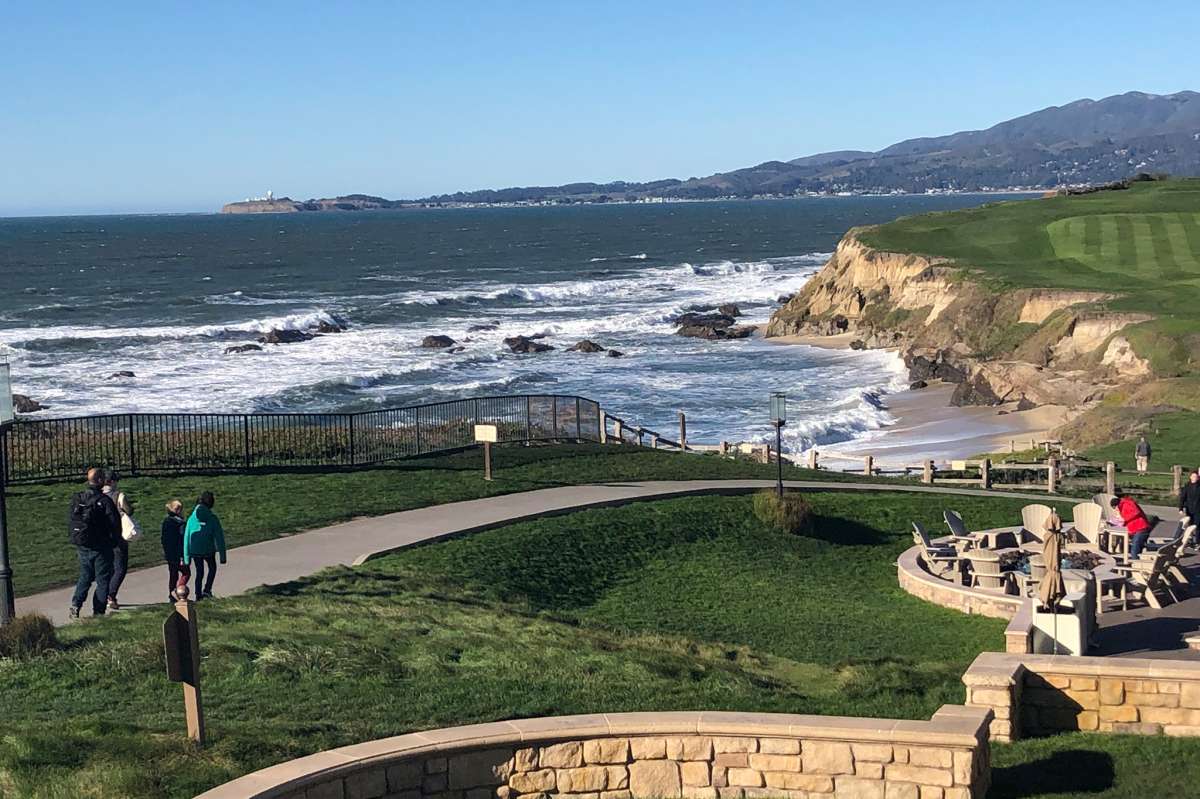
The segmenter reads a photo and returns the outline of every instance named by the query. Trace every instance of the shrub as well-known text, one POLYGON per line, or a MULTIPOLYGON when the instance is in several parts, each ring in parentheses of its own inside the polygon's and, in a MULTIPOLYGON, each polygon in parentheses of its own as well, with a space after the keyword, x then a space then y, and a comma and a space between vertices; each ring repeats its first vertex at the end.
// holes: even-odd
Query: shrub
POLYGON ((798 534, 808 531, 812 514, 811 507, 803 495, 797 492, 785 492, 781 498, 774 489, 757 493, 753 500, 753 510, 757 519, 767 525, 787 533, 798 534))
POLYGON ((0 628, 0 657, 22 658, 36 656, 50 650, 59 648, 55 627, 48 618, 40 614, 25 614, 16 617, 7 625, 0 628))

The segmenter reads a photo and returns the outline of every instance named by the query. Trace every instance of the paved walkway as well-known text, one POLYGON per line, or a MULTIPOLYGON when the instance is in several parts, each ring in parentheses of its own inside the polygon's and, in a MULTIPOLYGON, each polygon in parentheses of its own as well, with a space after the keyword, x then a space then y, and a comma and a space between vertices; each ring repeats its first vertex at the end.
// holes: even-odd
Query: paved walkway
MULTIPOLYGON (((273 539, 229 550, 229 564, 220 568, 214 591, 220 596, 236 595, 260 586, 291 581, 335 565, 358 565, 365 560, 415 544, 579 509, 620 505, 642 500, 701 494, 743 494, 775 486, 772 480, 699 480, 627 482, 558 487, 446 504, 351 521, 287 537, 273 539)), ((789 488, 855 491, 885 491, 966 496, 1006 497, 1045 502, 1048 495, 933 486, 807 481, 784 481, 789 488)), ((167 575, 165 566, 130 571, 121 589, 122 607, 167 603, 167 575)), ((16 602, 17 613, 38 612, 59 624, 66 623, 72 588, 62 588, 20 598, 16 602)), ((1173 510, 1147 506, 1147 510, 1164 515, 1173 510)), ((85 603, 84 615, 90 613, 90 604, 85 603)), ((155 546, 156 542, 146 541, 141 546, 155 546)))

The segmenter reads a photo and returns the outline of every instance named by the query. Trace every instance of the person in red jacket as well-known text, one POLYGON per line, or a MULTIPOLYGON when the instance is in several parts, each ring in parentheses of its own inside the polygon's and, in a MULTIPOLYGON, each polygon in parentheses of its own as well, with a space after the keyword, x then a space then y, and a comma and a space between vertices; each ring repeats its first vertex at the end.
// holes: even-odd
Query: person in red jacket
POLYGON ((1116 509, 1129 535, 1129 557, 1133 559, 1138 557, 1147 543, 1152 527, 1145 513, 1135 500, 1128 496, 1119 496, 1113 498, 1110 503, 1112 508, 1116 509))

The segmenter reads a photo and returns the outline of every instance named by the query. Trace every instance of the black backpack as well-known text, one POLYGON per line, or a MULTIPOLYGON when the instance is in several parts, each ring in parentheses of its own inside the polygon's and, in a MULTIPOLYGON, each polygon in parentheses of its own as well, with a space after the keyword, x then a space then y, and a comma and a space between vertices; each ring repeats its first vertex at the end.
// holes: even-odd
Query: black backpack
POLYGON ((73 495, 70 507, 68 527, 70 544, 92 548, 111 542, 105 511, 102 504, 106 497, 99 491, 93 490, 84 490, 73 495))

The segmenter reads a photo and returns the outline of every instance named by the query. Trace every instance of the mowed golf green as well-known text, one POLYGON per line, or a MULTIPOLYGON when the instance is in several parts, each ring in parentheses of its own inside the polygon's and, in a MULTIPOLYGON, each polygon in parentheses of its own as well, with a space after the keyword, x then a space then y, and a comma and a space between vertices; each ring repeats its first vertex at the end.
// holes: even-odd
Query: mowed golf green
POLYGON ((863 231, 862 237, 867 244, 880 249, 948 258, 975 273, 976 278, 999 287, 1039 287, 1091 290, 1115 294, 1110 308, 1154 314, 1164 321, 1171 317, 1193 319, 1200 315, 1200 178, 1136 183, 1125 189, 1075 196, 1061 196, 991 204, 970 209, 907 217, 863 231))
POLYGON ((1200 277, 1200 213, 1105 214, 1071 217, 1050 223, 1046 229, 1056 256, 1063 259, 1075 259, 1095 269, 1148 280, 1194 280, 1200 277))

